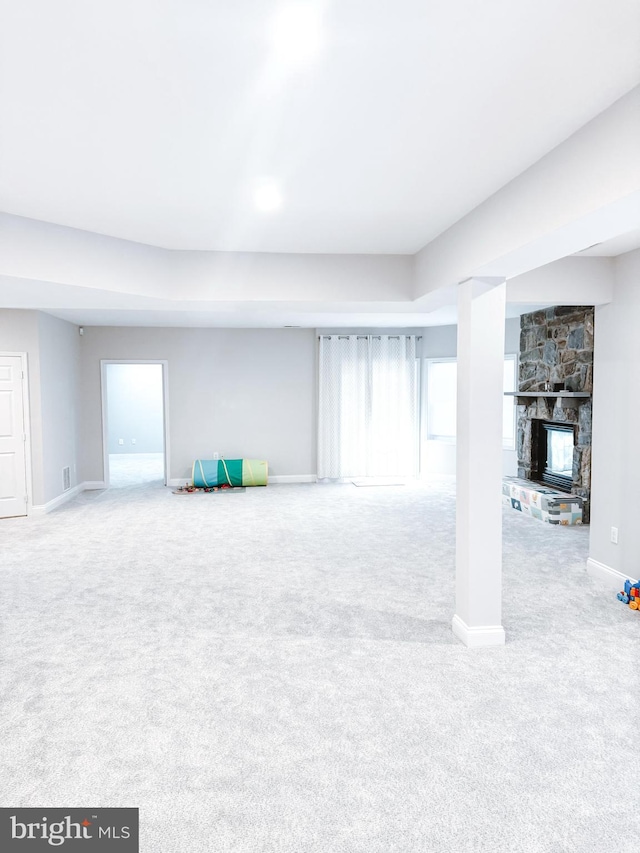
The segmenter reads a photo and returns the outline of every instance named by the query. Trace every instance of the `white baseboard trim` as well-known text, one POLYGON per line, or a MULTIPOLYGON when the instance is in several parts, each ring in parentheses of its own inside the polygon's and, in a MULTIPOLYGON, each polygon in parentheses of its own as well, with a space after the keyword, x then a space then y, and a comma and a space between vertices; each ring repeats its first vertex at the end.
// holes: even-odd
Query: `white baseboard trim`
POLYGON ((299 475, 279 475, 269 476, 268 480, 269 484, 307 483, 315 483, 318 477, 314 474, 301 474, 299 475))
POLYGON ((505 633, 503 626, 487 626, 469 627, 457 614, 453 616, 452 625, 453 634, 459 638, 466 646, 472 648, 498 646, 505 644, 505 633))
POLYGON ((588 575, 604 582, 609 587, 618 591, 624 588, 624 581, 628 579, 633 580, 637 580, 638 578, 623 574, 617 570, 605 564, 590 557, 587 561, 587 571, 588 575))
POLYGON ((44 515, 52 511, 76 497, 84 490, 84 484, 79 484, 44 504, 31 506, 30 515, 35 516, 39 516, 44 515))
POLYGON ((73 499, 86 490, 101 490, 106 488, 104 481, 84 481, 58 496, 45 504, 39 505, 32 505, 29 512, 29 516, 41 516, 49 513, 73 499))
MULTIPOLYGON (((268 484, 304 483, 315 483, 317 479, 316 474, 305 474, 301 475, 276 475, 268 477, 268 484)), ((173 488, 182 486, 192 481, 189 476, 184 478, 171 478, 168 482, 168 486, 173 488)))

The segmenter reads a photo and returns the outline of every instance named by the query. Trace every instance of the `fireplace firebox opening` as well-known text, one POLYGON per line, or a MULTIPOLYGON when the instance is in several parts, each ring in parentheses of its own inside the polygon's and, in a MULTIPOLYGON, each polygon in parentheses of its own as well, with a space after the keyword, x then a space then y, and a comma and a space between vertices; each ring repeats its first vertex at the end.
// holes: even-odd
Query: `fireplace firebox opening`
POLYGON ((570 494, 573 484, 573 461, 575 441, 575 430, 572 424, 559 423, 535 420, 532 425, 537 433, 532 447, 534 451, 533 479, 570 494))

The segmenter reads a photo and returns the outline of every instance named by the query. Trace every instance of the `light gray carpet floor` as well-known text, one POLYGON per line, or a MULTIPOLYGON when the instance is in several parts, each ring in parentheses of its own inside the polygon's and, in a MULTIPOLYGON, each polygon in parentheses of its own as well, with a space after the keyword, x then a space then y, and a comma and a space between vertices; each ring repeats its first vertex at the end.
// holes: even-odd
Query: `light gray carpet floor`
POLYGON ((146 483, 158 483, 164 481, 164 453, 122 453, 122 454, 109 454, 109 484, 111 488, 118 488, 139 485, 146 483))
POLYGON ((505 510, 505 648, 469 651, 452 637, 454 498, 451 485, 419 487, 273 486, 230 496, 217 493, 176 496, 159 486, 135 486, 85 494, 46 517, 2 522, 0 806, 140 806, 142 853, 380 853, 424 851, 435 853, 625 853, 638 850, 640 834, 639 680, 640 618, 585 574, 588 529, 553 528, 505 510))

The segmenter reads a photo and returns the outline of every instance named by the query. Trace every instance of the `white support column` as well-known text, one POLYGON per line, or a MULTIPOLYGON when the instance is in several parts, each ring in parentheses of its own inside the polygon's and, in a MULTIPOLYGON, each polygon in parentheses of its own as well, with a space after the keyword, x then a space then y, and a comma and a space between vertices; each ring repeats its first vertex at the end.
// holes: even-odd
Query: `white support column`
POLYGON ((505 327, 506 284, 503 279, 484 279, 472 278, 460 284, 458 293, 457 380, 457 450, 456 575, 456 613, 451 624, 457 637, 470 647, 501 645, 506 641, 502 623, 502 510, 501 506, 502 450, 503 374, 505 327))

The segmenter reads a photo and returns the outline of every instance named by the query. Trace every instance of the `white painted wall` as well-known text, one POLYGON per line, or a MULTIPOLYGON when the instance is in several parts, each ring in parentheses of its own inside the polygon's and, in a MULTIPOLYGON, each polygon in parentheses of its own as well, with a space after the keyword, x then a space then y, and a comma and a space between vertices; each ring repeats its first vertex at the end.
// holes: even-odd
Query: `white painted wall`
MULTIPOLYGON (((454 475, 456 471, 456 443, 436 440, 427 440, 426 435, 426 424, 423 419, 422 429, 423 437, 421 444, 421 475, 454 475)), ((429 327, 422 330, 422 358, 456 358, 457 350, 457 325, 429 327)), ((520 318, 513 318, 505 321, 505 354, 519 354, 520 318)), ((503 450, 503 475, 513 475, 517 474, 517 454, 515 450, 503 450)), ((423 386, 423 394, 427 391, 425 382, 423 386)))
POLYGON ((81 343, 82 358, 81 395, 83 409, 82 434, 82 477, 91 481, 103 479, 101 410, 100 359, 168 359, 170 457, 169 476, 173 479, 190 477, 194 458, 210 458, 216 450, 229 458, 267 459, 271 475, 295 475, 316 474, 316 336, 314 330, 118 328, 112 327, 86 327, 81 343))
MULTIPOLYGON (((457 326, 453 325, 428 327, 420 331, 423 336, 423 358, 455 357, 457 350, 457 326)), ((518 354, 520 349, 520 317, 505 320, 505 354, 512 353, 518 354)))
POLYGON ((38 321, 40 360, 40 376, 43 465, 43 503, 47 503, 63 493, 63 468, 68 466, 70 470, 71 488, 78 483, 77 460, 78 443, 77 439, 78 423, 81 413, 79 402, 79 379, 80 337, 76 326, 39 311, 38 321))
POLYGON ((106 364, 108 412, 108 452, 112 454, 127 453, 160 453, 164 451, 164 428, 162 364, 106 364))
POLYGON ((77 446, 79 339, 77 327, 40 312, 16 310, 0 310, 0 351, 28 352, 32 485, 32 504, 41 506, 62 494, 62 467, 69 465, 72 486, 77 483, 77 446))
POLYGON ((634 579, 640 578, 640 443, 637 438, 640 419, 640 249, 618 257, 615 261, 614 299, 610 304, 597 307, 595 314, 593 424, 590 548, 590 557, 634 579), (611 526, 619 529, 619 540, 617 545, 610 541, 611 526))

